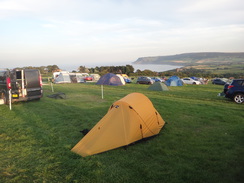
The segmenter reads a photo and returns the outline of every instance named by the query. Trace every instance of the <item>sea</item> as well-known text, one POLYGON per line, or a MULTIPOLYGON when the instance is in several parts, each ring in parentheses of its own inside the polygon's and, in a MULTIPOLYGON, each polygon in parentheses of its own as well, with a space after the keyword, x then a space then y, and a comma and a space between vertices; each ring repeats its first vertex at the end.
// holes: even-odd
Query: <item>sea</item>
POLYGON ((131 64, 134 68, 135 71, 138 70, 138 69, 142 71, 148 69, 146 70, 150 70, 156 72, 162 72, 175 69, 182 67, 183 66, 169 65, 164 65, 148 64, 131 64))
MULTIPOLYGON (((181 66, 171 65, 167 65, 149 64, 141 64, 123 63, 110 63, 104 64, 98 63, 100 64, 83 65, 87 68, 90 68, 98 66, 98 67, 105 66, 119 66, 132 65, 134 69, 134 71, 138 70, 138 69, 142 71, 146 70, 150 70, 156 72, 162 72, 171 70, 183 67, 181 66)), ((63 66, 59 67, 63 70, 66 70, 72 72, 70 71, 77 70, 79 66, 69 66, 65 65, 67 66, 63 66)), ((81 66, 83 66, 82 63, 81 66)))

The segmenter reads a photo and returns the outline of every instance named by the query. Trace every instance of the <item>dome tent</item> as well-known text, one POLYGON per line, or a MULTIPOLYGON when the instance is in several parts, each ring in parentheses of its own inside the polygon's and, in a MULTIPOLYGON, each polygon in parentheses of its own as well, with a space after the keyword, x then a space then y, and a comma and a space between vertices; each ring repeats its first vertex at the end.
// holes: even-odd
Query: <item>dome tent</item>
POLYGON ((167 86, 183 86, 183 83, 181 79, 177 76, 173 76, 169 78, 165 83, 167 86))
POLYGON ((141 139, 153 136, 158 134, 165 123, 161 116, 156 110, 150 100, 144 95, 140 93, 132 93, 113 103, 113 104, 109 109, 107 113, 86 135, 70 150, 84 157, 113 149, 130 144, 141 139))
POLYGON ((104 98, 103 95, 103 85, 107 85, 118 86, 126 84, 122 82, 121 78, 116 75, 112 73, 108 73, 106 74, 101 77, 100 78, 97 82, 96 85, 101 85, 102 100, 104 98))
POLYGON ((168 91, 169 90, 167 86, 163 83, 159 82, 155 82, 155 83, 149 86, 148 89, 148 90, 159 91, 168 91))
POLYGON ((96 84, 99 85, 111 85, 115 86, 124 85, 120 78, 121 77, 119 77, 116 75, 112 73, 108 73, 106 74, 101 77, 100 78, 97 82, 96 84))

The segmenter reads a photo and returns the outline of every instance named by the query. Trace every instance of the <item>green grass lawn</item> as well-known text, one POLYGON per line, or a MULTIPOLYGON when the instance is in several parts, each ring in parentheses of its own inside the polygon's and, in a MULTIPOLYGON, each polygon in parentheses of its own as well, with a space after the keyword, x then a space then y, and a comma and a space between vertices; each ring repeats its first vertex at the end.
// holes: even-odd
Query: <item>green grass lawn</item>
POLYGON ((185 182, 190 183, 207 182, 220 183, 243 182, 244 178, 243 174, 244 154, 243 146, 244 118, 244 104, 239 105, 230 100, 216 95, 223 90, 223 86, 213 85, 186 85, 182 87, 170 87, 170 91, 156 92, 147 90, 148 85, 128 84, 124 86, 104 86, 104 99, 101 98, 101 87, 88 82, 87 84, 66 84, 54 85, 54 93, 61 92, 66 93, 66 99, 56 99, 48 98, 47 95, 53 94, 49 85, 44 85, 44 96, 40 101, 20 102, 12 105, 12 111, 5 105, 0 105, 0 182, 15 182, 19 183, 36 182, 56 183, 57 182, 98 183, 102 182, 107 183, 140 183, 185 182), (126 148, 120 148, 84 158, 70 151, 73 146, 84 136, 79 131, 85 128, 91 129, 106 113, 112 103, 132 92, 140 92, 147 96, 152 102, 166 123, 159 135, 154 138, 131 145, 126 148))

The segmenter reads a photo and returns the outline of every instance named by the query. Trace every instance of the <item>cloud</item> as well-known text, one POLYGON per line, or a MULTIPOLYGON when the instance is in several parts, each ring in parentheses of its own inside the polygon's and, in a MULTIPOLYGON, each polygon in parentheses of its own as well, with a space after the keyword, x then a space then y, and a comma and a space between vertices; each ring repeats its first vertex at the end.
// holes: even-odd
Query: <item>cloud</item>
POLYGON ((29 11, 29 9, 21 4, 21 3, 16 2, 18 1, 14 1, 8 0, 10 1, 1 1, 0 4, 0 10, 5 11, 3 10, 7 10, 10 11, 8 10, 17 11, 29 11))
POLYGON ((213 0, 199 1, 189 0, 187 4, 178 9, 181 15, 182 13, 182 20, 183 22, 185 18, 188 22, 198 22, 204 25, 229 24, 243 24, 244 22, 244 10, 243 12, 244 6, 244 1, 240 0, 217 0, 211 1, 213 0))
POLYGON ((164 55, 195 51, 239 51, 243 50, 244 32, 244 1, 240 0, 173 0, 171 1, 165 0, 88 0, 10 0, 0 1, 0 49, 1 54, 0 63, 3 60, 16 60, 29 61, 34 60, 50 62, 51 60, 59 62, 67 60, 76 61, 85 60, 90 62, 103 61, 118 61, 129 60, 133 61, 142 56, 164 55))
POLYGON ((47 28, 56 28, 57 26, 53 24, 43 24, 40 26, 47 28))

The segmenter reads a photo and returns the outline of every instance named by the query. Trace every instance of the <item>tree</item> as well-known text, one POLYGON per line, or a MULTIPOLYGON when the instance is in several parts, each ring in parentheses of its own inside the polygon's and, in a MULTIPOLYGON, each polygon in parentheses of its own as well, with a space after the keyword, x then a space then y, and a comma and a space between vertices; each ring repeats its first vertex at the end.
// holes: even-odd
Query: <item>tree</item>
POLYGON ((88 69, 90 73, 95 73, 95 68, 91 68, 89 69, 88 69))
POLYGON ((90 72, 89 69, 84 66, 80 66, 78 69, 79 72, 84 73, 89 73, 90 72))
POLYGON ((134 67, 131 65, 126 65, 125 75, 126 73, 129 77, 130 73, 132 73, 134 72, 134 67))
POLYGON ((48 72, 56 72, 60 70, 58 66, 56 65, 48 65, 47 68, 48 72))

